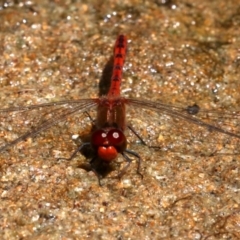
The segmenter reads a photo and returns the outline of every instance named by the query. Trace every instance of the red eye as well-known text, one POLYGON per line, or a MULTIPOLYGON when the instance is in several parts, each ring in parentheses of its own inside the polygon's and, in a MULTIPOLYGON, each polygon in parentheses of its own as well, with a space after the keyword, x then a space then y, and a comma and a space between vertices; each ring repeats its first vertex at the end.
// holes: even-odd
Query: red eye
POLYGON ((107 135, 106 132, 100 129, 100 130, 95 131, 92 135, 91 140, 92 145, 95 146, 99 146, 103 145, 103 144, 106 140, 107 135))
POLYGON ((120 146, 125 145, 126 140, 125 136, 121 130, 115 129, 110 130, 107 134, 107 139, 108 139, 110 144, 108 145, 116 146, 120 146))

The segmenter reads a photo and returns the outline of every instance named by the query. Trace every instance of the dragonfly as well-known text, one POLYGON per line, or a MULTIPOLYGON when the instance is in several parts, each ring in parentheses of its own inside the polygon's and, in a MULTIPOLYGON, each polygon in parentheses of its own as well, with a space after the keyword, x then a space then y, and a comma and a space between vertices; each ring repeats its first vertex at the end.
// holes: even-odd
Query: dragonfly
MULTIPOLYGON (((36 125, 31 126, 29 130, 10 141, 3 143, 0 147, 0 152, 6 151, 21 142, 29 138, 33 138, 45 131, 76 114, 84 114, 95 108, 96 110, 96 119, 92 123, 92 129, 90 135, 90 141, 81 143, 67 160, 73 159, 84 147, 90 147, 94 154, 90 162, 92 169, 98 177, 100 184, 100 178, 94 167, 94 163, 99 159, 104 163, 109 164, 113 162, 120 153, 127 163, 120 172, 119 177, 123 176, 129 167, 133 157, 137 159, 138 164, 137 169, 137 173, 142 176, 140 172, 140 167, 142 160, 141 156, 128 148, 128 141, 125 133, 128 128, 143 144, 148 145, 136 131, 127 123, 126 116, 126 106, 130 106, 141 111, 144 109, 155 113, 158 119, 169 121, 171 127, 166 131, 170 131, 175 128, 179 130, 180 134, 185 134, 182 138, 189 138, 187 144, 191 145, 192 142, 201 145, 201 141, 207 141, 218 150, 219 142, 221 142, 222 148, 228 150, 221 152, 228 155, 230 149, 232 154, 236 154, 239 147, 240 140, 239 125, 239 112, 228 111, 206 110, 202 109, 197 105, 185 107, 167 104, 157 101, 145 100, 141 98, 129 98, 121 96, 121 84, 124 64, 127 52, 127 37, 124 35, 119 35, 114 45, 113 64, 111 83, 108 93, 97 98, 92 98, 73 100, 66 100, 41 104, 6 108, 0 110, 0 119, 6 116, 14 116, 18 114, 23 116, 23 128, 25 129, 24 122, 28 116, 43 111, 44 113, 36 125)), ((164 140, 164 134, 161 133, 161 128, 159 128, 160 133, 157 138, 156 144, 161 148, 161 144, 164 140)), ((2 137, 6 131, 11 131, 1 126, 2 137)), ((177 144, 186 144, 186 142, 177 144)), ((3 136, 2 141, 5 141, 3 136)))

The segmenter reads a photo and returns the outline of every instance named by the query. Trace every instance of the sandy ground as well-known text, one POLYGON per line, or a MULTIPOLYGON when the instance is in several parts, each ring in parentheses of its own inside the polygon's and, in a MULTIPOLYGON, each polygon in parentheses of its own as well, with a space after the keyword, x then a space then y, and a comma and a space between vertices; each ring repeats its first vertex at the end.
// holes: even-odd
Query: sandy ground
MULTIPOLYGON (((128 109, 127 120, 149 145, 143 146, 131 132, 127 132, 130 149, 138 153, 142 158, 141 170, 143 179, 136 174, 136 160, 120 181, 116 176, 125 163, 120 156, 109 173, 102 180, 103 187, 99 186, 95 174, 89 170, 88 159, 79 153, 72 161, 57 160, 60 157, 69 157, 79 143, 71 139, 76 135, 82 136, 89 132, 92 123, 85 114, 74 115, 56 126, 34 138, 21 142, 2 152, 0 158, 0 239, 195 239, 240 239, 240 147, 240 139, 217 133, 212 128, 200 128, 193 124, 172 119, 158 112, 128 109)), ((240 5, 238 0, 222 1, 197 0, 193 1, 157 1, 123 0, 121 4, 116 1, 37 1, 1 1, 0 16, 0 88, 0 108, 22 106, 66 100, 97 97, 103 70, 111 57, 115 40, 120 33, 128 36, 128 53, 123 76, 122 91, 124 96, 151 100, 185 107, 197 103, 201 109, 213 109, 211 114, 204 112, 196 116, 210 123, 238 134, 240 115, 239 111, 240 71, 240 36, 240 5)), ((62 110, 55 107, 34 111, 0 112, 0 132, 2 145, 28 131, 47 119, 56 117, 62 110)), ((93 118, 95 113, 90 111, 93 118)))

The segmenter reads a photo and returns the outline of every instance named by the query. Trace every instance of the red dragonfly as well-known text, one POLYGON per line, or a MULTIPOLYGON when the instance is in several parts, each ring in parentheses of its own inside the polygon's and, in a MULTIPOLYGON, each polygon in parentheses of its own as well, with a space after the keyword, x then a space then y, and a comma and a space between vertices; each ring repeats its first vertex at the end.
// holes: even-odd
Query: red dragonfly
POLYGON ((134 98, 125 98, 120 95, 120 89, 124 62, 127 50, 127 37, 121 34, 117 39, 114 48, 114 58, 112 75, 111 80, 111 85, 107 95, 92 99, 69 100, 35 105, 8 108, 4 109, 0 109, 0 115, 9 114, 16 114, 16 112, 24 113, 35 110, 57 108, 54 118, 49 118, 45 119, 39 124, 14 140, 4 144, 0 148, 1 152, 28 138, 32 138, 56 124, 67 119, 71 114, 87 112, 95 106, 97 109, 97 116, 95 120, 90 142, 84 143, 74 151, 69 159, 74 158, 77 153, 83 149, 86 145, 90 145, 95 152, 96 156, 92 159, 91 164, 98 158, 105 162, 109 163, 116 159, 119 152, 127 162, 120 174, 121 177, 126 171, 131 161, 129 155, 136 157, 138 161, 138 165, 137 172, 141 175, 139 171, 140 167, 141 157, 136 153, 127 148, 127 140, 124 132, 128 126, 143 143, 145 143, 138 134, 126 123, 125 110, 125 106, 128 105, 142 109, 146 109, 151 110, 162 116, 172 120, 173 124, 177 124, 178 128, 184 129, 188 136, 192 136, 192 139, 196 138, 201 139, 208 137, 212 138, 214 133, 216 141, 221 138, 223 146, 232 139, 234 144, 239 144, 240 139, 240 135, 237 130, 238 125, 237 121, 239 117, 236 113, 230 112, 205 111, 201 109, 196 105, 185 108, 164 104, 160 102, 156 102, 134 98))

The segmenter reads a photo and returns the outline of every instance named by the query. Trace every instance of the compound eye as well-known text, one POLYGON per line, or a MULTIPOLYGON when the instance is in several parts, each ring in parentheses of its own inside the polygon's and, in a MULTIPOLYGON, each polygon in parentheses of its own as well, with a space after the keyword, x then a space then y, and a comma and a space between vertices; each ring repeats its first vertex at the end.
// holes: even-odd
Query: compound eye
POLYGON ((102 146, 103 144, 106 140, 107 135, 106 132, 100 129, 98 130, 97 130, 92 134, 91 138, 91 142, 93 146, 102 146))
POLYGON ((125 144, 126 140, 125 136, 121 130, 117 129, 114 129, 110 130, 107 134, 107 138, 109 141, 110 145, 115 146, 123 146, 121 145, 125 144))

